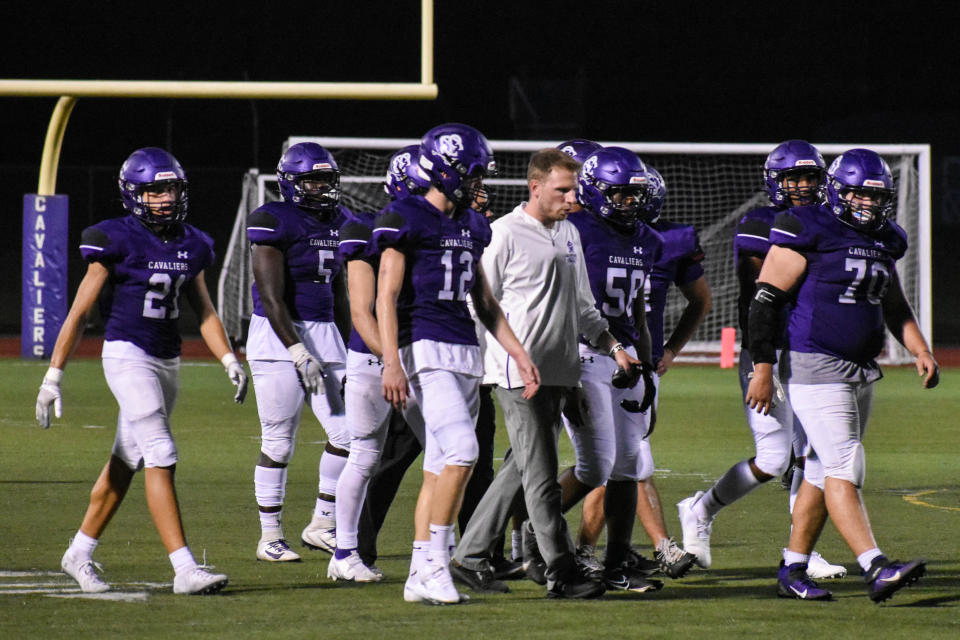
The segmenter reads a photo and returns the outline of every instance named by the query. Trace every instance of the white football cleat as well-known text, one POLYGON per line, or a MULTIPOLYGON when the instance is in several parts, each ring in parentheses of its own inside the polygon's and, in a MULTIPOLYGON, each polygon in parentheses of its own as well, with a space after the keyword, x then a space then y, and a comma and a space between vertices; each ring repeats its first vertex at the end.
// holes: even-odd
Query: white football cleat
POLYGON ((419 602, 423 601, 423 597, 421 594, 420 580, 417 571, 412 571, 408 576, 404 586, 403 596, 405 601, 410 602, 419 602))
POLYGON ((103 570, 101 565, 90 559, 77 560, 68 549, 62 558, 61 563, 62 570, 79 584, 82 592, 87 593, 100 593, 108 591, 112 588, 101 579, 97 572, 103 570))
POLYGON ((378 574, 365 565, 356 550, 353 550, 348 557, 339 560, 335 555, 332 557, 328 566, 327 577, 335 581, 340 580, 360 582, 364 583, 369 582, 379 582, 382 578, 382 573, 378 574))
POLYGON ((256 556, 258 560, 270 562, 299 562, 301 559, 300 555, 293 551, 284 538, 270 540, 260 540, 257 546, 256 556))
POLYGON ((323 551, 327 553, 333 554, 336 548, 336 536, 335 521, 327 518, 319 518, 316 515, 302 532, 301 536, 301 540, 304 545, 310 549, 323 551))
POLYGON ((176 575, 173 582, 173 593, 184 595, 205 595, 217 593, 228 584, 228 577, 223 574, 217 574, 211 573, 198 566, 193 569, 176 575))
POLYGON ((703 568, 709 568, 712 562, 710 547, 710 537, 712 530, 712 519, 698 517, 692 506, 703 496, 703 491, 698 491, 694 495, 683 500, 677 504, 679 516, 683 534, 683 546, 685 551, 697 556, 696 563, 703 568))
POLYGON ((456 604, 468 599, 457 591, 454 585, 452 577, 447 566, 439 563, 427 563, 417 574, 415 578, 416 583, 413 587, 415 594, 420 596, 420 600, 437 605, 456 604))
POLYGON ((847 574, 847 569, 842 565, 832 564, 827 561, 817 551, 812 551, 808 561, 807 574, 810 578, 815 580, 824 579, 844 578, 847 574))

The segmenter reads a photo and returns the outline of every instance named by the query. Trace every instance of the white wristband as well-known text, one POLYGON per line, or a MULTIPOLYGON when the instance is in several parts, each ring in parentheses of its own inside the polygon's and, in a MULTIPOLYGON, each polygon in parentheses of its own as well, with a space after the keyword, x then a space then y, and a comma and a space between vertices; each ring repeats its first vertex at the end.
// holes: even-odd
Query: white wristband
POLYGON ((61 382, 63 375, 63 370, 59 368, 54 367, 50 366, 44 376, 44 381, 49 381, 58 384, 61 382))
POLYGON ((300 361, 305 357, 309 356, 310 354, 306 347, 304 346, 302 342, 299 342, 294 344, 287 348, 294 362, 300 361))
POLYGON ((238 363, 238 360, 236 356, 233 352, 229 352, 220 359, 225 369, 229 369, 232 364, 238 363))
POLYGON ((626 350, 622 343, 618 342, 610 349, 609 353, 610 357, 614 357, 618 352, 626 350))

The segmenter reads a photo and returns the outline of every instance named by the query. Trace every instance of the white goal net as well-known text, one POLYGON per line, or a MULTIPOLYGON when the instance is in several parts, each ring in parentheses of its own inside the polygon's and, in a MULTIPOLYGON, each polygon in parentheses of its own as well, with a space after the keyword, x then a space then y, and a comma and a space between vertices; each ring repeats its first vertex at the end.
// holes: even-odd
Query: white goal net
MULTIPOLYGON (((663 174, 668 190, 662 217, 696 227, 705 253, 704 270, 713 294, 713 308, 685 350, 681 361, 715 361, 719 359, 721 329, 737 326, 737 283, 733 265, 732 238, 737 221, 748 210, 768 203, 762 188, 762 165, 767 154, 777 143, 755 144, 633 143, 600 141, 605 145, 615 144, 632 150, 663 174)), ((907 297, 915 309, 925 336, 931 340, 930 234, 930 150, 928 145, 817 144, 828 163, 843 150, 862 145, 880 152, 891 166, 898 189, 897 222, 906 229, 911 243, 907 254, 897 265, 907 297)), ((250 289, 252 279, 244 219, 260 204, 278 198, 275 174, 252 169, 244 176, 241 201, 219 280, 218 308, 229 335, 242 345, 252 308, 250 289)), ((342 171, 343 204, 357 211, 377 211, 388 202, 382 186, 390 156, 398 149, 418 140, 321 137, 290 137, 284 146, 307 141, 317 142, 333 152, 342 171)), ((514 141, 492 140, 500 176, 491 181, 498 193, 493 208, 496 214, 506 213, 527 196, 525 171, 531 153, 561 141, 514 141)), ((675 288, 671 289, 664 322, 668 333, 680 317, 685 301, 675 288)), ((889 335, 883 361, 894 363, 910 362, 909 354, 889 335)))

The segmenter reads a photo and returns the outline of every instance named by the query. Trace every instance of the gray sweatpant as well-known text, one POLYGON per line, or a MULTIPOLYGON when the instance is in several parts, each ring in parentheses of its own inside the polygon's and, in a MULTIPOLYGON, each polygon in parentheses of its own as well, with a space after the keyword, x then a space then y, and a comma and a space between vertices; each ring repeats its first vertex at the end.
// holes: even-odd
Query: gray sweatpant
POLYGON ((575 566, 574 545, 560 507, 561 490, 558 481, 558 436, 561 424, 560 415, 567 388, 543 386, 531 400, 521 398, 523 389, 509 390, 498 386, 495 390, 504 418, 513 453, 501 467, 496 477, 477 507, 457 548, 454 561, 470 569, 481 569, 492 555, 492 548, 506 527, 517 492, 522 487, 529 517, 533 525, 540 550, 547 565, 547 577, 552 580, 575 566))

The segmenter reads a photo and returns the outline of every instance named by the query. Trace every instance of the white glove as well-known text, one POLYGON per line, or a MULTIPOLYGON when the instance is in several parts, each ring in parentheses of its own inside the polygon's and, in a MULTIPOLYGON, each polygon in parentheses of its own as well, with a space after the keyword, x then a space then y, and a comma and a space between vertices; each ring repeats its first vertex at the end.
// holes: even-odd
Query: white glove
POLYGON ((236 388, 236 393, 234 397, 234 401, 239 404, 243 403, 247 392, 248 382, 248 378, 243 367, 233 353, 229 351, 221 360, 225 368, 229 378, 236 388))
POLYGON ((288 348, 294 363, 300 383, 304 390, 308 394, 317 393, 324 394, 325 390, 322 380, 325 377, 320 364, 310 353, 302 343, 296 343, 288 348))
POLYGON ((45 429, 50 427, 50 406, 53 405, 55 416, 58 418, 62 417, 62 399, 60 385, 63 374, 63 370, 54 367, 50 367, 45 375, 37 397, 36 408, 36 418, 41 427, 45 429))

